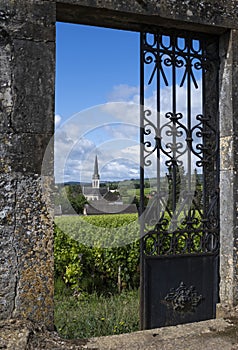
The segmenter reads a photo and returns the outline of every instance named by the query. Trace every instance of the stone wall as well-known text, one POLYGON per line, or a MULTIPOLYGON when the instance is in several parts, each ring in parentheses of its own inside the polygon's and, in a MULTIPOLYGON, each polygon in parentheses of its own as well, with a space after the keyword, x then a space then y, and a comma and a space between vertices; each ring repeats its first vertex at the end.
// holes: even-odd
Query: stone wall
POLYGON ((0 119, 0 252, 0 319, 13 317, 26 318, 43 322, 52 328, 53 323, 53 235, 52 216, 50 210, 50 183, 52 175, 52 158, 49 162, 46 172, 42 174, 41 165, 45 150, 54 130, 54 86, 55 64, 55 4, 49 1, 6 1, 0 0, 0 7, 0 119), (41 185, 43 177, 49 185, 49 191, 43 191, 41 185))
POLYGON ((222 305, 232 307, 238 303, 237 262, 237 205, 238 184, 237 179, 238 162, 237 158, 238 68, 238 44, 237 31, 238 1, 209 0, 147 0, 0 0, 0 192, 0 318, 4 319, 13 317, 26 318, 44 323, 49 327, 53 328, 53 231, 50 198, 50 184, 52 180, 53 158, 50 152, 43 174, 41 166, 46 148, 54 130, 55 24, 56 20, 106 26, 131 30, 139 30, 143 24, 150 24, 220 34, 220 54, 221 58, 220 81, 221 160, 221 281, 220 296, 222 305), (41 185, 44 179, 44 191, 41 185))
POLYGON ((225 28, 238 28, 237 20, 238 10, 237 0, 226 1, 220 0, 150 0, 58 0, 57 2, 57 20, 66 22, 85 23, 97 25, 104 25, 114 27, 134 29, 140 30, 142 24, 154 23, 161 26, 182 28, 208 32, 219 33, 225 28))
POLYGON ((238 304, 238 216, 238 179, 237 175, 238 165, 238 108, 238 34, 237 30, 234 30, 222 36, 220 42, 221 69, 220 70, 220 156, 221 160, 220 179, 220 212, 221 230, 220 271, 220 292, 221 306, 231 308, 238 304))

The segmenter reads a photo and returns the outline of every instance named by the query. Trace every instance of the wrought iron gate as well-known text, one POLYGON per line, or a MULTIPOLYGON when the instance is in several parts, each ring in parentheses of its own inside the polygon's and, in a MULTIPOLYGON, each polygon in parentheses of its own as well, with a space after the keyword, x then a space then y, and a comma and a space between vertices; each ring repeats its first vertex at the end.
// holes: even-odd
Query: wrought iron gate
POLYGON ((219 221, 219 167, 218 76, 219 62, 217 37, 188 32, 172 31, 156 28, 151 28, 141 33, 141 86, 140 90, 141 116, 141 159, 141 278, 141 328, 145 329, 215 318, 215 309, 218 298, 219 221), (145 195, 145 183, 150 185, 149 201, 145 195))

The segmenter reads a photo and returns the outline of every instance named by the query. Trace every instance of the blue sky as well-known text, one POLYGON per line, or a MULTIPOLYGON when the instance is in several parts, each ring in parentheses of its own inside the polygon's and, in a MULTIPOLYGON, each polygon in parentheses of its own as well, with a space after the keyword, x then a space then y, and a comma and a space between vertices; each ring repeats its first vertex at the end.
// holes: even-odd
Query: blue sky
MULTIPOLYGON (((55 174, 56 182, 79 181, 91 181, 95 156, 98 155, 99 169, 102 180, 119 180, 135 178, 139 178, 139 38, 139 33, 87 26, 61 23, 57 23, 56 42, 56 82, 55 123, 56 127, 55 142, 55 174)), ((171 87, 166 87, 162 83, 161 97, 164 109, 162 119, 167 111, 171 111, 171 87)), ((153 110, 156 99, 155 78, 150 87, 145 86, 145 103, 153 110)), ((186 116, 186 86, 177 88, 177 109, 186 116)), ((192 99, 194 114, 201 113, 201 89, 192 89, 192 99)), ((147 170, 146 177, 155 177, 156 161, 154 159, 154 166, 147 170)), ((180 80, 184 71, 182 70, 177 73, 180 80)), ((146 76, 150 77, 152 71, 147 71, 146 76)), ((199 82, 199 75, 196 76, 199 82)), ((170 72, 168 67, 168 77, 170 72)))
POLYGON ((56 154, 55 169, 56 181, 91 181, 93 158, 98 155, 101 180, 121 180, 127 177, 139 177, 139 165, 135 158, 139 153, 134 149, 133 156, 129 156, 128 147, 138 148, 138 113, 132 113, 127 119, 128 109, 124 104, 138 102, 139 86, 139 33, 88 26, 61 23, 57 23, 56 41, 56 96, 55 109, 57 130, 56 135, 56 154), (133 129, 133 132, 125 132, 125 127, 128 131, 133 129), (72 130, 77 130, 76 136, 72 130))
POLYGON ((62 116, 63 120, 84 109, 110 101, 116 86, 122 85, 134 87, 138 87, 139 75, 139 61, 138 57, 139 47, 139 34, 134 32, 129 32, 96 27, 61 23, 57 23, 57 34, 56 57, 57 66, 56 73, 56 102, 55 111, 62 116))

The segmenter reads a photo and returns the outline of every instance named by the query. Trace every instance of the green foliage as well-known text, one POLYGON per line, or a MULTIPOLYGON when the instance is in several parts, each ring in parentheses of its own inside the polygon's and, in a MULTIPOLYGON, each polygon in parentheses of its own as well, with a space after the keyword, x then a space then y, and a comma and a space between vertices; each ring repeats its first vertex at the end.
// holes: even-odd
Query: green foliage
POLYGON ((57 217, 55 220, 56 225, 64 232, 77 241, 87 246, 98 247, 114 247, 123 246, 136 240, 139 238, 139 233, 138 214, 113 214, 111 215, 80 216, 75 216, 57 217))
POLYGON ((83 213, 83 209, 85 204, 88 202, 82 193, 81 186, 76 184, 72 184, 74 185, 58 185, 56 191, 55 200, 55 204, 57 205, 61 205, 62 211, 65 214, 71 214, 74 212, 78 213, 83 213))
POLYGON ((108 214, 106 215, 97 215, 85 216, 84 215, 83 220, 94 226, 97 226, 107 228, 117 228, 128 225, 128 224, 137 222, 138 215, 136 214, 108 214))
MULTIPOLYGON (((56 277, 61 277, 65 283, 73 289, 79 291, 93 292, 97 290, 100 293, 114 292, 118 290, 139 288, 139 264, 140 254, 139 231, 139 225, 137 221, 137 214, 119 214, 117 215, 103 215, 83 217, 77 216, 60 217, 56 218, 55 235, 55 271, 56 277)), ((178 253, 183 253, 187 252, 187 245, 186 241, 189 234, 191 242, 188 253, 195 251, 200 252, 202 248, 201 212, 192 210, 189 215, 196 215, 193 217, 194 225, 190 235, 186 229, 186 214, 182 212, 177 219, 178 228, 172 229, 174 222, 171 222, 168 213, 164 215, 164 219, 167 219, 167 227, 163 227, 168 233, 159 235, 161 242, 161 251, 165 253, 170 250, 171 240, 173 239, 178 253), (184 232, 179 232, 180 227, 184 232)), ((152 255, 158 253, 153 251, 153 245, 157 238, 157 234, 152 233, 151 238, 147 240, 146 247, 146 251, 152 255)))
POLYGON ((106 184, 108 188, 109 187, 110 190, 114 190, 118 189, 118 186, 119 182, 115 181, 111 182, 109 182, 106 184))
POLYGON ((193 201, 193 207, 197 209, 202 209, 203 207, 203 188, 201 179, 199 177, 198 173, 196 168, 194 171, 194 180, 193 180, 195 183, 195 195, 193 201))
POLYGON ((161 217, 161 225, 163 221, 163 228, 160 234, 154 232, 154 227, 151 227, 151 231, 145 242, 145 250, 147 254, 156 256, 159 252, 155 248, 159 241, 160 253, 161 254, 171 253, 172 252, 177 254, 194 253, 202 252, 203 248, 202 249, 203 236, 204 234, 202 225, 202 211, 197 210, 192 207, 188 209, 179 213, 174 214, 172 221, 167 211, 163 215, 163 220, 161 217), (192 223, 192 227, 190 226, 192 223))
POLYGON ((168 201, 167 205, 170 210, 175 211, 176 206, 178 202, 181 192, 185 185, 185 173, 183 165, 179 167, 177 164, 173 164, 168 167, 168 172, 167 176, 168 182, 168 201))
POLYGON ((132 204, 135 204, 137 208, 138 210, 140 206, 140 202, 138 197, 136 196, 134 196, 134 198, 132 202, 132 204))
POLYGON ((108 296, 100 295, 94 293, 90 295, 85 293, 80 293, 77 295, 64 296, 61 290, 56 287, 62 288, 61 281, 59 284, 56 280, 55 303, 55 323, 57 330, 62 337, 74 339, 79 338, 86 338, 131 332, 139 330, 139 294, 137 290, 124 292, 119 295, 117 294, 108 296))
POLYGON ((140 247, 139 240, 139 227, 134 214, 121 215, 103 215, 83 217, 64 217, 56 218, 55 235, 55 271, 56 277, 60 277, 64 280, 66 284, 77 290, 91 292, 95 290, 99 292, 104 292, 108 291, 113 292, 117 290, 138 288, 139 284, 139 251, 140 247))

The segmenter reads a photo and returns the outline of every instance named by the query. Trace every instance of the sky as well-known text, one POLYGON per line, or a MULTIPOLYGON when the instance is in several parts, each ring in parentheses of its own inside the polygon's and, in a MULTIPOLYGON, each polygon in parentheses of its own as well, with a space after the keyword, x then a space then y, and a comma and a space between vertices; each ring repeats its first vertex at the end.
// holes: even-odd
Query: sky
POLYGON ((134 155, 128 158, 128 153, 138 153, 136 149, 138 145, 138 129, 139 115, 135 111, 135 106, 126 106, 131 103, 138 104, 139 88, 139 33, 87 26, 61 23, 57 23, 56 41, 56 83, 55 122, 56 126, 55 167, 55 173, 56 181, 85 181, 91 181, 95 155, 98 154, 99 168, 101 180, 120 180, 129 176, 137 178, 139 173, 138 164, 134 155))
POLYGON ((56 43, 56 114, 61 114, 63 119, 67 118, 87 108, 113 100, 127 96, 134 93, 138 88, 139 74, 139 63, 138 59, 139 45, 139 34, 132 32, 64 23, 57 23, 56 43))
MULTIPOLYGON (((139 33, 88 26, 61 23, 57 23, 56 40, 56 85, 55 108, 55 176, 56 182, 66 182, 71 181, 90 182, 92 177, 95 155, 98 155, 99 170, 102 181, 120 181, 126 179, 139 178, 139 40, 139 33)), ((171 89, 163 85, 161 90, 164 112, 171 110, 171 89)), ((155 85, 145 87, 146 104, 152 109, 155 104, 155 85)), ((185 113, 186 87, 181 87, 178 91, 178 110, 185 113)), ((192 90, 194 112, 201 110, 201 91, 192 90)), ((155 177, 155 159, 152 167, 146 171, 146 177, 155 177)))

